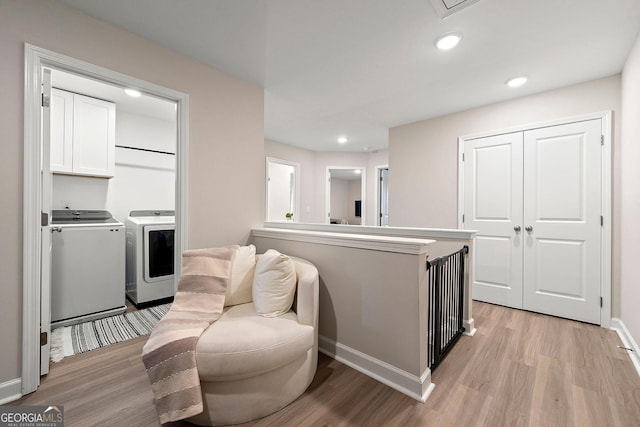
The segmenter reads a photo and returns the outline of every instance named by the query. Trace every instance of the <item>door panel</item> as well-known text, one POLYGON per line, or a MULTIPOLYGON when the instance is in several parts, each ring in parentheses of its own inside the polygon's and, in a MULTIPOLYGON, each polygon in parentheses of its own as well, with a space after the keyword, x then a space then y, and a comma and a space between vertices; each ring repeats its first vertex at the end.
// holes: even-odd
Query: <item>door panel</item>
POLYGON ((115 107, 113 103, 81 95, 74 94, 73 167, 75 173, 102 176, 113 176, 114 172, 115 138, 115 107))
POLYGON ((524 292, 523 307, 528 310, 600 324, 600 229, 602 179, 601 166, 601 119, 531 130, 524 133, 524 224, 531 229, 525 232, 524 271, 524 292))
POLYGON ((585 243, 580 241, 569 241, 538 239, 537 244, 538 253, 535 268, 538 281, 536 292, 542 294, 563 298, 582 299, 585 295, 583 269, 585 258, 585 243), (572 266, 576 268, 566 268, 572 266))
POLYGON ((474 299, 500 304, 516 308, 522 308, 522 247, 521 232, 515 230, 521 227, 522 213, 522 133, 512 133, 473 140, 465 141, 464 183, 465 193, 465 228, 477 230, 474 245, 474 278, 472 289, 474 299))

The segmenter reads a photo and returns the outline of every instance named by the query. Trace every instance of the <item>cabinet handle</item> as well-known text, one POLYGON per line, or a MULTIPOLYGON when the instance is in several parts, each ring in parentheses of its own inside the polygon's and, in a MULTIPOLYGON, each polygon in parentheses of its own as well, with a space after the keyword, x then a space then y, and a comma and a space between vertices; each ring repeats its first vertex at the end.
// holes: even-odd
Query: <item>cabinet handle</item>
POLYGON ((515 227, 514 225, 514 230, 515 232, 519 232, 521 231, 521 227, 520 225, 516 225, 515 227))
POLYGON ((530 225, 529 225, 525 227, 525 229, 527 232, 531 232, 533 231, 533 227, 530 225))

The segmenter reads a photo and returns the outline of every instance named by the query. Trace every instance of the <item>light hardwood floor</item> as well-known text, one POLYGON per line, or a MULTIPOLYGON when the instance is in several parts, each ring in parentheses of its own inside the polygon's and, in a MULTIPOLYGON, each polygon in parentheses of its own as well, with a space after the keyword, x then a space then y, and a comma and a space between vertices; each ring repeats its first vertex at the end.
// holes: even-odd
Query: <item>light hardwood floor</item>
MULTIPOLYGON (((478 330, 474 337, 463 336, 434 373, 432 379, 436 387, 426 404, 422 404, 321 354, 317 374, 309 389, 296 401, 277 413, 244 425, 249 426, 570 426, 640 426, 640 379, 615 333, 596 326, 482 303, 473 302, 474 317, 478 330)), ((55 364, 36 392, 10 404, 33 405, 64 405, 66 426, 159 426, 152 396, 140 355, 146 336, 137 339, 69 358, 55 364)), ((186 423, 171 423, 172 427, 191 425, 186 423)))

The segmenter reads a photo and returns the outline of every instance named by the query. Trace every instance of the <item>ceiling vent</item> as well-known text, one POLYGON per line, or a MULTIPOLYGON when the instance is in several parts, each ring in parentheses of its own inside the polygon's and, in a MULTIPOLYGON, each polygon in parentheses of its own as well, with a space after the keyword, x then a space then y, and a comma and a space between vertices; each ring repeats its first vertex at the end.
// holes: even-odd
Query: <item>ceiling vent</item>
POLYGON ((480 0, 430 0, 435 9, 441 18, 442 19, 455 13, 479 1, 480 0))

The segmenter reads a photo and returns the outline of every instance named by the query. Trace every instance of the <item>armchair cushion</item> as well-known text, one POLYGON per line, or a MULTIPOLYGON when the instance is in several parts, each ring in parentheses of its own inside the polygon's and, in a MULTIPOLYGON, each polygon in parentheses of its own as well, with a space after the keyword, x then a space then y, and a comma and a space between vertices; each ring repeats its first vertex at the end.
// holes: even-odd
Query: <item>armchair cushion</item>
POLYGON ((254 274, 256 263, 256 249, 254 245, 240 246, 236 251, 232 266, 231 276, 226 289, 224 306, 229 306, 246 303, 252 301, 252 287, 254 274))
POLYGON ((207 329, 200 338, 196 348, 196 357, 199 376, 202 381, 231 381, 258 375, 288 364, 304 355, 314 344, 314 330, 312 326, 299 324, 296 313, 291 311, 277 317, 266 318, 257 314, 252 303, 249 303, 226 308, 221 318, 207 329))
POLYGON ((269 317, 279 316, 289 311, 292 305, 294 297, 296 285, 296 269, 293 261, 290 257, 270 248, 263 255, 259 256, 257 261, 253 283, 253 302, 257 313, 262 316, 269 317))

